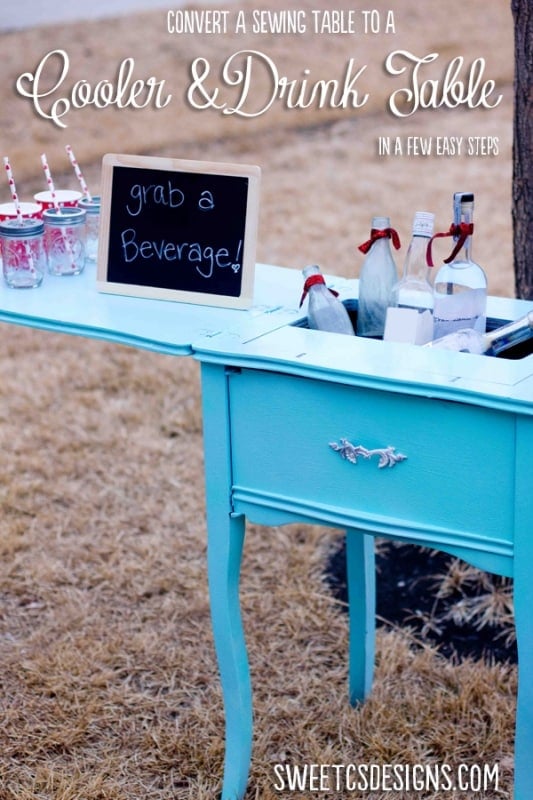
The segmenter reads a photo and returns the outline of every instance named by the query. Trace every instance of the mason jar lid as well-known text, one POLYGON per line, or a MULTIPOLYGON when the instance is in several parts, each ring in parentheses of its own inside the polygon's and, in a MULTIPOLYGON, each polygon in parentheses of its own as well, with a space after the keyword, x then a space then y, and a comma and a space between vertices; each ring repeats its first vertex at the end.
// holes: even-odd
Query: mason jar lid
POLYGON ((19 238, 43 234, 44 226, 42 220, 27 218, 21 220, 15 219, 11 219, 0 222, 0 235, 10 237, 19 238))
POLYGON ((90 199, 85 197, 81 199, 78 203, 78 208, 82 208, 89 214, 97 214, 100 210, 101 200, 100 196, 94 196, 90 199))
POLYGON ((59 226, 75 225, 85 222, 86 213, 84 209, 77 207, 62 207, 58 210, 57 208, 52 208, 43 210, 43 220, 47 223, 59 226))

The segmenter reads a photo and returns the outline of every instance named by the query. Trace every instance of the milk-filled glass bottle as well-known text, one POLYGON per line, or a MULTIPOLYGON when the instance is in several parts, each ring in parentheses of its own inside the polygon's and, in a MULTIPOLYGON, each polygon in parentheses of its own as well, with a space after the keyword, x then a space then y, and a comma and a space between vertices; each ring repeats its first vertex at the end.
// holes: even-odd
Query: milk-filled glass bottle
POLYGON ((390 304, 387 312, 384 339, 415 344, 425 344, 433 339, 433 290, 429 278, 429 268, 427 262, 427 245, 433 234, 434 214, 427 212, 416 212, 413 223, 411 240, 405 259, 402 277, 392 288, 390 304))
POLYGON ((390 218, 383 216, 375 216, 372 220, 370 239, 358 248, 366 255, 360 273, 357 324, 357 335, 374 338, 383 338, 385 323, 386 313, 390 302, 392 289, 397 280, 396 266, 391 251, 390 244, 391 238, 396 249, 400 247, 399 237, 395 230, 390 227, 390 218))
POLYGON ((439 338, 457 330, 471 328, 481 333, 485 333, 486 325, 487 281, 484 271, 472 258, 472 246, 474 197, 472 193, 457 192, 454 196, 454 221, 450 230, 454 238, 455 246, 450 257, 446 259, 435 275, 434 286, 434 338, 439 338))
POLYGON ((302 305, 306 297, 308 297, 308 324, 310 328, 325 331, 354 335, 353 327, 346 308, 338 298, 337 293, 328 288, 319 267, 315 265, 311 265, 304 268, 303 273, 305 280, 300 306, 302 305))

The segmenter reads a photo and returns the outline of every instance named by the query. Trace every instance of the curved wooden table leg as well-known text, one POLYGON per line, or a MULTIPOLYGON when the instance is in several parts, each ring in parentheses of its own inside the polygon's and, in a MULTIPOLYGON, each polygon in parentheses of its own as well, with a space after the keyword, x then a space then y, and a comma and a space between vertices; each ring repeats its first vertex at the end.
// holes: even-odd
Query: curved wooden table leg
POLYGON ((375 572, 374 537, 357 530, 346 530, 346 541, 347 582, 349 609, 349 693, 350 701, 353 705, 364 700, 371 691, 374 667, 375 641, 375 572))
POLYGON ((533 581, 531 573, 533 565, 533 538, 531 528, 533 517, 533 494, 531 490, 531 474, 530 465, 533 446, 533 420, 518 421, 517 450, 515 481, 515 495, 517 499, 515 510, 514 581, 514 607, 518 654, 518 685, 516 719, 514 789, 514 800, 530 800, 533 796, 533 771, 532 764, 533 742, 533 581))
POLYGON ((245 530, 245 516, 232 514, 232 476, 228 404, 228 387, 226 370, 220 366, 204 364, 202 368, 202 384, 208 554, 208 573, 212 627, 222 686, 225 714, 226 738, 225 762, 222 800, 239 800, 244 796, 250 767, 253 729, 251 683, 239 601, 239 577, 245 530))
POLYGON ((531 618, 533 603, 533 592, 531 588, 531 576, 527 578, 528 586, 525 592, 520 578, 515 576, 515 617, 518 651, 518 671, 519 675, 516 718, 514 789, 514 800, 530 800, 533 795, 533 776, 532 763, 533 741, 533 682, 531 677, 533 673, 533 628, 531 618), (526 609, 525 601, 529 593, 529 604, 526 609))
POLYGON ((245 794, 251 758, 253 724, 251 686, 246 647, 241 619, 239 599, 239 574, 245 527, 244 517, 231 517, 227 511, 218 514, 212 508, 209 517, 208 567, 212 625, 224 700, 226 732, 226 746, 222 800, 239 800, 245 794))

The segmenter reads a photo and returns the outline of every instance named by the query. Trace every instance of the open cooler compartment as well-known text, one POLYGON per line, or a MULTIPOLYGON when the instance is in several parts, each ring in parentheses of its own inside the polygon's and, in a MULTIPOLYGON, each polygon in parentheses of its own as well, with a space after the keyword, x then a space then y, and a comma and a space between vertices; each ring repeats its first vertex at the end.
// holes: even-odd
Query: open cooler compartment
MULTIPOLYGON (((519 360, 527 357, 533 353, 533 336, 527 340, 514 345, 496 356, 489 354, 489 357, 510 360, 519 360)), ((347 310, 354 329, 356 331, 357 320, 358 304, 357 299, 349 299, 341 301, 347 310)), ((510 322, 513 320, 490 317, 487 320, 486 331, 492 331, 510 322)), ((299 319, 291 325, 304 328, 309 328, 307 317, 299 319)))

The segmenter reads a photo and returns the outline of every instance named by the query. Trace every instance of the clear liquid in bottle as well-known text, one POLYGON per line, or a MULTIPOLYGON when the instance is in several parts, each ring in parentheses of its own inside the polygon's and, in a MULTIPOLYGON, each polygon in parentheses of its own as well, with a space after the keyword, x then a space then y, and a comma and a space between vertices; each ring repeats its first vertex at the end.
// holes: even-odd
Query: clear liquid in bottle
POLYGON ((482 334, 486 331, 487 280, 483 269, 471 258, 471 243, 473 227, 474 194, 458 192, 454 196, 454 222, 453 227, 456 244, 452 256, 443 263, 436 274, 434 284, 434 337, 439 338, 458 330, 471 328, 482 334))

